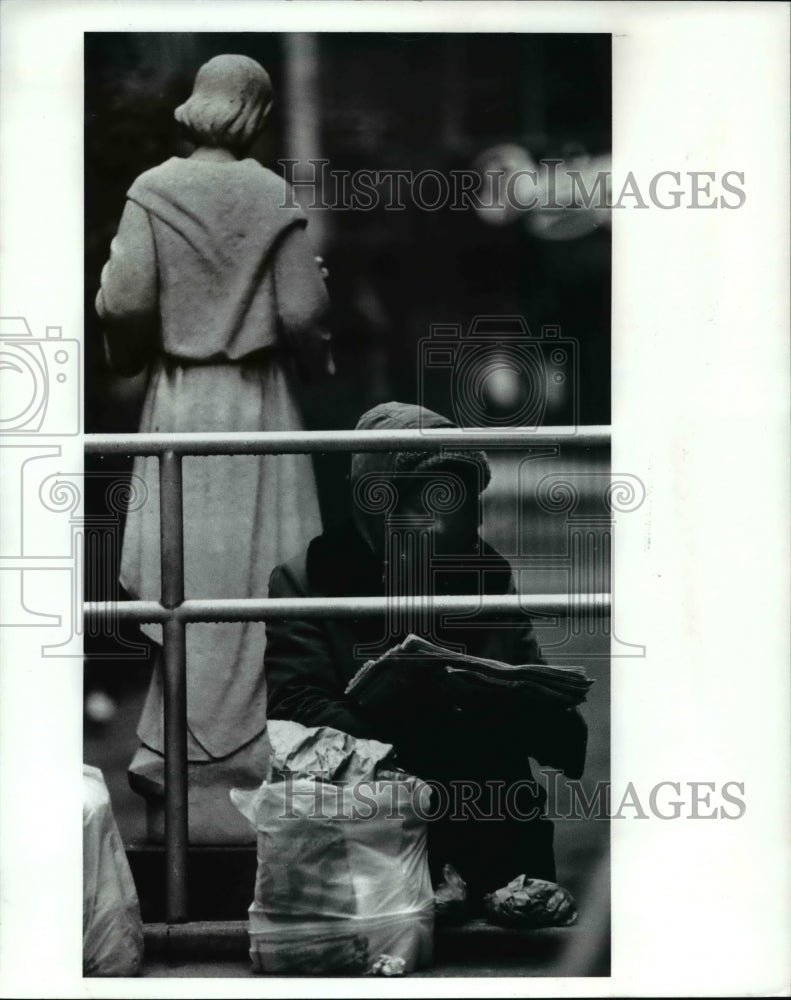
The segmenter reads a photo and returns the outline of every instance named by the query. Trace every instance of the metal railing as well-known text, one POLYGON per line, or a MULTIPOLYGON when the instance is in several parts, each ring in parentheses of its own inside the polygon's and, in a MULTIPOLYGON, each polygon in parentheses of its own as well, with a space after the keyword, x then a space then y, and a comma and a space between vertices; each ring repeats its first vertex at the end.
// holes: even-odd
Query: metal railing
MULTIPOLYGON (((409 608, 409 598, 378 597, 247 599, 185 599, 182 456, 191 456, 333 452, 418 451, 524 448, 562 443, 575 447, 599 447, 610 443, 609 427, 591 426, 582 428, 558 427, 535 429, 516 428, 463 430, 343 431, 232 433, 168 433, 124 435, 89 434, 83 439, 86 455, 112 454, 157 456, 159 460, 161 572, 161 601, 85 602, 84 613, 94 619, 163 624, 165 769, 166 922, 179 923, 189 920, 187 864, 188 852, 187 699, 186 624, 190 622, 255 621, 290 618, 343 618, 378 615, 409 608)), ((542 594, 528 596, 437 596, 426 599, 434 611, 447 613, 524 611, 527 599, 531 610, 552 613, 569 613, 571 597, 567 594, 542 594)), ((575 603, 584 602, 587 611, 604 616, 610 612, 609 594, 574 595, 575 603)))

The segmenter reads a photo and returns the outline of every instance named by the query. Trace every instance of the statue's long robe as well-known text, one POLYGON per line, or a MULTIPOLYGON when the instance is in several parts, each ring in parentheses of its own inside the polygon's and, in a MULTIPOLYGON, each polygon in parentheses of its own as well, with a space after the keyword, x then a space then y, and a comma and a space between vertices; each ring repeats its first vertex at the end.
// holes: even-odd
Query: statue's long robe
MULTIPOLYGON (((140 431, 244 431, 301 429, 301 419, 282 361, 287 348, 298 357, 315 343, 327 308, 326 292, 305 233, 306 221, 284 181, 252 160, 221 162, 174 158, 140 176, 129 189, 127 204, 102 279, 96 309, 108 325, 149 318, 158 328, 140 431)), ((185 596, 195 598, 266 597, 271 568, 300 551, 322 528, 310 455, 184 457, 185 596)), ((189 759, 195 761, 224 758, 265 731, 266 697, 263 667, 264 623, 189 624, 187 638, 189 759)), ((159 492, 157 458, 139 457, 133 469, 146 502, 130 504, 123 543, 120 582, 137 599, 158 599, 160 592, 159 492)), ((161 671, 156 668, 138 732, 144 745, 163 751, 161 671)), ((146 633, 161 642, 160 626, 146 626, 146 633)))

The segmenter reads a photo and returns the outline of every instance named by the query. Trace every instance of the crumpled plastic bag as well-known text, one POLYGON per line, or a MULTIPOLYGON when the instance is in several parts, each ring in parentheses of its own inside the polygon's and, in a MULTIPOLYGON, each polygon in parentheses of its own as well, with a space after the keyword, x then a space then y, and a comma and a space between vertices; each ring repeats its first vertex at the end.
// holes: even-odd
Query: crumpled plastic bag
POLYGON ((392 753, 392 746, 372 739, 358 739, 338 730, 328 727, 307 728, 299 723, 286 720, 270 720, 267 726, 272 753, 268 781, 277 781, 283 773, 296 772, 307 776, 321 771, 323 780, 339 782, 360 781, 373 778, 378 768, 392 753))
POLYGON ((83 972, 84 976, 123 977, 139 975, 143 954, 143 931, 137 893, 111 807, 109 793, 100 770, 84 764, 83 769, 83 972))
POLYGON ((388 977, 404 975, 405 969, 405 963, 403 958, 394 957, 386 954, 381 954, 373 964, 368 974, 375 976, 381 976, 388 977))
POLYGON ((435 915, 437 922, 447 925, 452 925, 462 922, 467 916, 468 892, 466 882, 454 867, 448 863, 443 866, 441 882, 434 889, 435 915))
POLYGON ((484 897, 484 909, 488 919, 499 924, 529 928, 566 926, 574 923, 577 916, 576 902, 568 891, 555 883, 540 879, 533 879, 520 875, 503 888, 484 897))

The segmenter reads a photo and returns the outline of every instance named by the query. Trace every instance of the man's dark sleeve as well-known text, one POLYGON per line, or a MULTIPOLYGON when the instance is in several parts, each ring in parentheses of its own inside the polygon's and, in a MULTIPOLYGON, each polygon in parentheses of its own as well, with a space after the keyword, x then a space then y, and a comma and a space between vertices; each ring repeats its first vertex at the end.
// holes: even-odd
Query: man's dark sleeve
MULTIPOLYGON (((542 708, 530 711, 524 720, 526 729, 531 735, 531 746, 530 755, 544 765, 560 768, 568 778, 580 778, 584 770, 587 745, 587 724, 577 708, 564 709, 542 708)), ((516 664, 547 664, 531 623, 514 630, 509 662, 516 664)), ((517 593, 512 580, 508 593, 517 593)))
MULTIPOLYGON (((267 624, 267 641, 264 660, 267 683, 267 718, 289 719, 309 727, 328 726, 361 738, 376 738, 368 722, 358 715, 344 695, 343 673, 335 662, 324 624, 321 620, 270 620, 267 624)), ((275 598, 307 596, 287 568, 279 567, 272 572, 269 584, 269 596, 275 598)))

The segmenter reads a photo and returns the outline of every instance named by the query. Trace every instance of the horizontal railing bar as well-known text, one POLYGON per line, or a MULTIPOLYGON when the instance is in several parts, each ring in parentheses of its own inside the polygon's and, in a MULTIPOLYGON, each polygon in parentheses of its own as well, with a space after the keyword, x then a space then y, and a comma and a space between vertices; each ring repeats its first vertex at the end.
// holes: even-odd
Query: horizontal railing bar
POLYGON ((581 612, 603 616, 609 615, 611 599, 609 594, 599 593, 575 594, 469 595, 437 595, 432 598, 341 597, 333 598, 189 599, 170 611, 154 601, 87 602, 83 605, 86 615, 99 619, 150 623, 163 622, 172 617, 184 622, 212 622, 261 621, 269 619, 313 619, 370 617, 387 613, 404 612, 423 604, 442 614, 472 614, 476 612, 505 613, 517 611, 566 615, 581 612))
POLYGON ((157 455, 167 450, 182 455, 257 454, 333 452, 414 451, 438 451, 446 447, 469 449, 506 447, 515 448, 561 443, 579 447, 604 446, 610 442, 610 427, 602 425, 580 427, 566 426, 531 428, 442 429, 313 431, 140 433, 127 435, 105 434, 86 434, 83 439, 86 454, 157 455))

